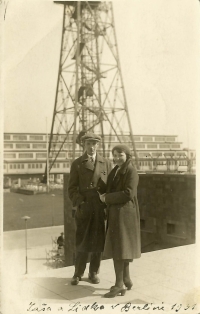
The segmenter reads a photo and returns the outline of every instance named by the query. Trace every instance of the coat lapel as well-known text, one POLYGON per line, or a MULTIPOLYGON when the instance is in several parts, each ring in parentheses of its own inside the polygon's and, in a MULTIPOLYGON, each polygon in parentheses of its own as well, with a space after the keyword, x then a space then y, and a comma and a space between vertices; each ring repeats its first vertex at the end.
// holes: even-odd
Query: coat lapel
POLYGON ((128 167, 131 162, 130 158, 129 160, 124 163, 121 167, 116 176, 117 178, 118 174, 120 177, 120 175, 124 175, 126 172, 128 167))
POLYGON ((90 170, 92 186, 95 187, 96 187, 99 180, 101 178, 104 183, 105 184, 106 184, 108 173, 107 174, 107 169, 105 166, 105 160, 102 156, 97 153, 96 156, 95 166, 93 169, 93 166, 89 160, 88 157, 87 153, 86 152, 82 155, 81 160, 81 169, 82 175, 86 175, 84 173, 86 169, 90 170))
POLYGON ((114 178, 116 172, 118 167, 116 166, 115 166, 110 173, 107 184, 107 192, 109 193, 111 190, 113 184, 114 178))
POLYGON ((94 186, 97 186, 97 183, 100 177, 101 177, 101 173, 103 170, 104 162, 105 162, 102 156, 100 156, 97 152, 96 159, 96 160, 94 172, 92 181, 93 181, 94 186))
POLYGON ((111 178, 110 176, 111 183, 111 187, 113 183, 116 186, 121 179, 122 176, 126 173, 128 165, 129 165, 130 161, 128 159, 128 161, 124 163, 120 169, 118 171, 115 177, 115 174, 118 168, 117 166, 113 169, 113 173, 111 178), (116 171, 115 169, 116 167, 116 171))
POLYGON ((86 152, 82 155, 81 161, 81 165, 82 163, 83 168, 90 169, 88 170, 94 171, 94 167, 92 163, 90 161, 86 152))
MULTIPOLYGON (((119 169, 116 175, 113 180, 113 181, 115 185, 120 181, 121 171, 120 170, 122 169, 119 169)), ((118 167, 116 170, 117 172, 118 167)), ((116 173, 116 172, 115 171, 115 173, 116 173)))

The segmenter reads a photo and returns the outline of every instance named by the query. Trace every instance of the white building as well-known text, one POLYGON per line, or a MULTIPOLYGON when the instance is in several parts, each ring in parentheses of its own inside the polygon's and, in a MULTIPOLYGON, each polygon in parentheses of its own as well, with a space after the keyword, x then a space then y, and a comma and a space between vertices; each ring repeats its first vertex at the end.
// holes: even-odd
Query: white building
MULTIPOLYGON (((138 156, 138 162, 141 172, 158 171, 173 171, 180 172, 187 171, 189 166, 194 172, 196 155, 194 150, 182 149, 182 143, 177 141, 177 136, 169 135, 135 135, 134 138, 136 148, 138 156)), ((46 134, 32 133, 4 133, 4 175, 25 175, 44 174, 46 165, 47 153, 47 143, 46 134)), ((72 142, 65 144, 56 161, 51 171, 51 175, 69 172, 70 166, 72 159, 72 142)), ((111 158, 111 148, 118 143, 117 137, 113 135, 111 137, 111 143, 109 147, 110 136, 105 135, 105 141, 106 157, 111 158)), ((53 136, 53 141, 62 143, 65 135, 53 136)), ((129 135, 123 135, 122 142, 129 145, 129 135)), ((76 158, 80 156, 82 152, 82 148, 77 144, 76 158)), ((70 138, 72 141, 72 136, 70 138)))

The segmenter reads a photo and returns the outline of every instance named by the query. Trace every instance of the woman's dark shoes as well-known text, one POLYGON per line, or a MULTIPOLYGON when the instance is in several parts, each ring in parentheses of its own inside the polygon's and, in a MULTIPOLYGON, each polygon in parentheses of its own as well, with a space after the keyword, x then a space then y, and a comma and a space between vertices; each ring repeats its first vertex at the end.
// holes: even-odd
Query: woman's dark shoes
POLYGON ((126 288, 125 290, 122 286, 121 288, 116 286, 112 286, 114 287, 111 287, 110 291, 103 296, 106 298, 113 298, 117 296, 118 295, 124 296, 126 292, 126 288))
POLYGON ((81 281, 81 277, 75 276, 74 275, 71 281, 71 285, 78 285, 79 281, 81 281))
POLYGON ((88 277, 91 282, 91 283, 96 284, 97 284, 101 281, 100 280, 96 273, 91 273, 93 274, 89 273, 88 277))
POLYGON ((130 280, 126 282, 124 282, 125 287, 126 285, 127 290, 131 290, 131 289, 133 285, 132 281, 130 280))

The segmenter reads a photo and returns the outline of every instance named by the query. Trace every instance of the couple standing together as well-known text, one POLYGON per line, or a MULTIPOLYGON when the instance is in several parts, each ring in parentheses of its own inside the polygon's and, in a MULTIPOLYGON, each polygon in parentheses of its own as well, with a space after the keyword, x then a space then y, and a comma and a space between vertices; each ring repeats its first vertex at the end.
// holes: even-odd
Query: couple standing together
POLYGON ((104 295, 104 297, 111 298, 120 294, 124 295, 126 291, 125 286, 129 291, 133 285, 130 276, 128 263, 141 256, 140 225, 140 218, 137 197, 138 174, 132 162, 130 149, 126 145, 120 144, 115 146, 112 150, 114 164, 117 165, 112 169, 111 162, 98 154, 97 150, 101 137, 92 133, 86 133, 81 139, 84 146, 84 154, 72 163, 68 189, 69 197, 73 204, 73 206, 77 208, 75 216, 76 226, 76 249, 75 272, 71 282, 72 285, 77 285, 83 276, 89 256, 90 256, 89 275, 89 280, 94 284, 98 284, 100 281, 98 276, 102 253, 102 251, 105 257, 113 259, 116 280, 115 285, 111 287, 109 292, 104 295), (106 214, 107 212, 107 227, 105 232, 105 224, 106 214))

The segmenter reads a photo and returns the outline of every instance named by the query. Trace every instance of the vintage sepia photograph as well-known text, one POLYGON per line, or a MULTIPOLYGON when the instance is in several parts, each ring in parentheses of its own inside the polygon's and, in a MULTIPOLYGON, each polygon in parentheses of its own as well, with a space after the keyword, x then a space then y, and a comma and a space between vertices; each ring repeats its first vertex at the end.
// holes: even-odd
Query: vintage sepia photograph
POLYGON ((198 131, 200 92, 200 4, 198 0, 127 0, 99 1, 31 0, 1 0, 0 4, 1 14, 1 98, 2 102, 1 153, 0 157, 2 173, 1 209, 1 255, 0 314, 12 313, 19 314, 43 312, 59 313, 63 312, 114 313, 200 313, 200 249, 198 243, 197 179, 198 131))

